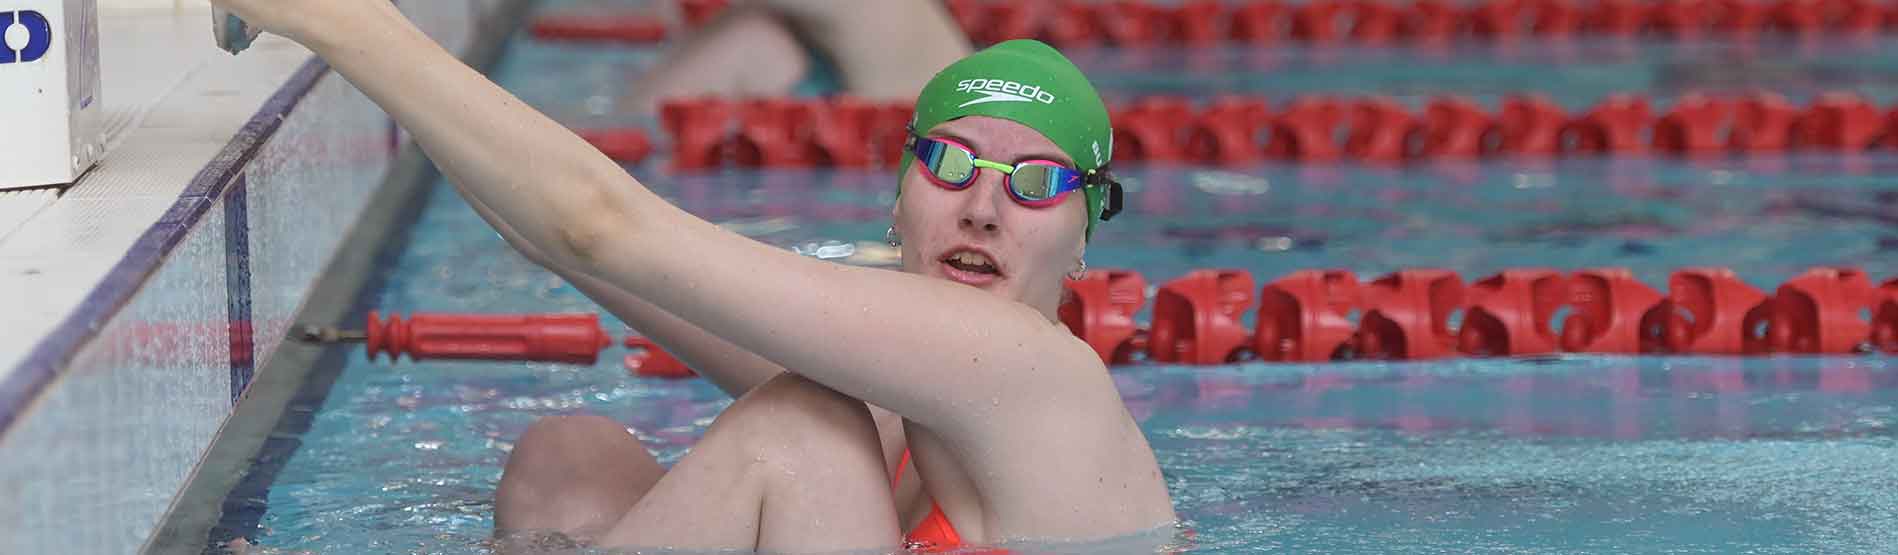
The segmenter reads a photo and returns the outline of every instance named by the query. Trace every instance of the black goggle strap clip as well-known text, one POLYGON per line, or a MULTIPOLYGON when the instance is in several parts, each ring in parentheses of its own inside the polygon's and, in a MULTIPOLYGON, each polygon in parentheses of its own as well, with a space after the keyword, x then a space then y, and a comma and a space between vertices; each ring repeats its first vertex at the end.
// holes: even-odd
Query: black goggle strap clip
POLYGON ((1105 187, 1107 195, 1105 205, 1100 216, 1100 221, 1108 221, 1123 210, 1123 188, 1107 169, 1104 165, 1103 167, 1095 170, 1088 170, 1085 180, 1085 185, 1089 187, 1105 187))

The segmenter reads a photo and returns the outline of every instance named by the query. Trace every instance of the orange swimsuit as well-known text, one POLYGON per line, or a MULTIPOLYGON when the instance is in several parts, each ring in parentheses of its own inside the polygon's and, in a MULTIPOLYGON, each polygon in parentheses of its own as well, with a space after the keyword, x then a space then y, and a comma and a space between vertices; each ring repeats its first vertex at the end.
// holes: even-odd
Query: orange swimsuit
MULTIPOLYGON (((912 548, 935 550, 953 549, 962 545, 961 539, 938 504, 932 500, 932 509, 926 518, 907 534, 906 541, 912 548)), ((900 483, 904 466, 910 462, 910 452, 906 449, 903 455, 892 484, 893 490, 900 483)))

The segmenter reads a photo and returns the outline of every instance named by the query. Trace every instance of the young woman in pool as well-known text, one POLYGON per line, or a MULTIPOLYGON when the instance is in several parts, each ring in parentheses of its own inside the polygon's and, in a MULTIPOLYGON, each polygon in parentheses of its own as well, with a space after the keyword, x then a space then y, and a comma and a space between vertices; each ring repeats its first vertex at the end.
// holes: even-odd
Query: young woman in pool
POLYGON ((890 235, 903 243, 902 272, 825 263, 738 236, 671 206, 565 128, 534 111, 438 47, 384 0, 212 0, 264 29, 307 45, 407 128, 469 203, 524 254, 562 274, 677 352, 741 398, 722 414, 687 455, 664 474, 629 435, 598 420, 570 419, 539 426, 517 444, 496 500, 498 528, 551 528, 587 536, 597 545, 809 552, 896 546, 907 535, 948 543, 990 544, 1012 540, 1105 538, 1160 528, 1176 520, 1156 459, 1095 353, 1058 323, 1062 281, 1084 269, 1081 257, 1096 220, 1110 212, 1119 191, 1102 170, 1112 155, 1107 113, 1084 76, 1056 51, 1032 40, 1005 43, 962 59, 933 77, 919 97, 912 148, 903 165, 890 235), (866 402, 895 414, 880 428, 866 402), (892 479, 901 490, 920 482, 922 492, 894 497, 892 479))

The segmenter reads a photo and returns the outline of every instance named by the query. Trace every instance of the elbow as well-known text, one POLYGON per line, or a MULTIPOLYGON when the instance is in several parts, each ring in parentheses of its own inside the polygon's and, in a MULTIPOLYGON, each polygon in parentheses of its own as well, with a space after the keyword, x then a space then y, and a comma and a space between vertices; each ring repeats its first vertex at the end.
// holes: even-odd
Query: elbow
POLYGON ((629 200, 614 192, 611 187, 601 184, 591 186, 589 192, 580 196, 573 209, 561 211, 553 227, 553 251, 559 254, 552 260, 542 260, 542 264, 567 262, 587 267, 595 265, 611 251, 623 247, 627 241, 637 236, 638 219, 629 206, 629 200))
POLYGON ((606 253, 613 249, 616 243, 625 239, 628 231, 624 221, 612 214, 590 211, 571 218, 566 218, 556 225, 556 238, 561 260, 551 260, 543 262, 564 262, 589 267, 598 264, 606 253))

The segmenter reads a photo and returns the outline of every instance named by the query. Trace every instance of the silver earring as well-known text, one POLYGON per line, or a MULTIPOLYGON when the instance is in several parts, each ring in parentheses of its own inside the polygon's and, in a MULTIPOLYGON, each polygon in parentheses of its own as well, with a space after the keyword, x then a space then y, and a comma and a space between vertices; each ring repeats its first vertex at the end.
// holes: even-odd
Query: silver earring
POLYGON ((893 248, 901 246, 902 242, 901 236, 897 232, 893 226, 890 226, 886 232, 885 241, 889 246, 893 248))
POLYGON ((1085 277, 1087 265, 1085 260, 1081 259, 1079 262, 1079 269, 1069 274, 1068 277, 1072 280, 1079 280, 1085 277))

